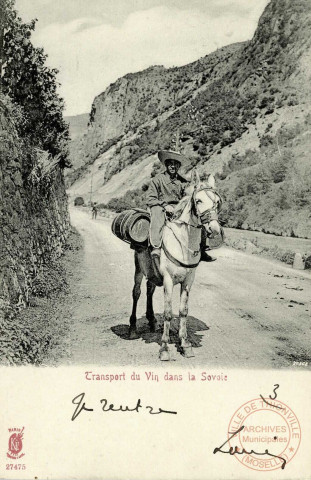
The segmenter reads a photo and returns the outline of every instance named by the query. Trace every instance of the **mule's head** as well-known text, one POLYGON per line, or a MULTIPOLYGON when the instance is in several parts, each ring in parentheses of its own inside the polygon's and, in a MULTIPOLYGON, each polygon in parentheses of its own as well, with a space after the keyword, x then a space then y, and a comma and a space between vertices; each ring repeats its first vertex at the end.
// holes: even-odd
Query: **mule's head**
POLYGON ((205 182, 202 183, 195 168, 192 174, 191 184, 193 189, 192 196, 193 204, 195 212, 201 224, 206 230, 208 236, 212 238, 214 236, 220 234, 221 228, 218 219, 218 213, 221 207, 222 202, 221 198, 215 189, 215 178, 211 174, 205 182))

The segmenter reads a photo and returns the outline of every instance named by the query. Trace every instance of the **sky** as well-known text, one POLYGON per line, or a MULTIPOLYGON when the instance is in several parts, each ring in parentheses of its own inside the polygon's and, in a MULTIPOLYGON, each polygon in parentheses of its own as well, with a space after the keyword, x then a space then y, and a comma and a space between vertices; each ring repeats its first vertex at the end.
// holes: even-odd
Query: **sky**
POLYGON ((59 69, 58 80, 60 84, 59 93, 65 100, 66 107, 65 115, 74 115, 89 112, 93 99, 121 76, 142 70, 152 65, 179 66, 192 62, 223 46, 236 42, 251 39, 256 28, 259 18, 269 0, 16 0, 16 7, 24 22, 34 18, 38 19, 36 30, 32 38, 34 45, 43 47, 48 56, 48 65, 59 69))

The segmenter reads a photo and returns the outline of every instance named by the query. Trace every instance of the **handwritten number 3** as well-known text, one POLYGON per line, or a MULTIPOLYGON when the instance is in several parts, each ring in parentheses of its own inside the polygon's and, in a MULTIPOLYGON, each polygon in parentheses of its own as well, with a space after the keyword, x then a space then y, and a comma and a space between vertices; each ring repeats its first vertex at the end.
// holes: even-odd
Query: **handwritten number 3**
MULTIPOLYGON (((271 400, 275 400, 277 398, 277 394, 276 391, 279 387, 278 383, 273 386, 275 387, 273 391, 274 392, 274 396, 273 398, 270 394, 269 397, 271 400)), ((265 403, 270 406, 274 407, 278 409, 283 409, 283 407, 276 405, 271 404, 265 400, 265 399, 260 393, 260 396, 265 403)))
POLYGON ((275 387, 273 391, 274 392, 274 396, 273 398, 270 394, 269 397, 271 400, 275 400, 277 396, 276 390, 280 387, 278 386, 280 385, 276 384, 273 386, 275 387))

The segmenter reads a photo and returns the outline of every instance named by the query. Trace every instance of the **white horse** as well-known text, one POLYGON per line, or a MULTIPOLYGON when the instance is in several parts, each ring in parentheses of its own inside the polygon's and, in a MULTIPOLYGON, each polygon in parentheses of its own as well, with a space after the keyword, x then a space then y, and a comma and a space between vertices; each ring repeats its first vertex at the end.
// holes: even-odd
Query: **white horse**
MULTIPOLYGON (((164 228, 159 270, 163 278, 164 296, 164 326, 159 357, 162 361, 170 360, 169 347, 168 348, 170 324, 173 316, 172 311, 172 299, 173 289, 176 284, 181 284, 179 315, 180 319, 179 336, 181 343, 181 350, 184 356, 189 357, 193 356, 192 346, 187 337, 187 322, 189 293, 195 277, 195 272, 200 260, 201 229, 205 227, 208 237, 221 234, 221 228, 218 222, 218 211, 222 200, 215 190, 215 179, 211 174, 206 183, 202 183, 195 169, 192 173, 190 185, 187 189, 187 195, 176 205, 173 221, 167 221, 164 228)), ((130 319, 130 338, 135 338, 137 334, 136 325, 136 309, 141 290, 141 283, 144 275, 147 279, 147 310, 146 314, 151 331, 155 331, 156 321, 153 310, 152 297, 156 287, 162 285, 155 276, 154 268, 149 249, 135 249, 135 272, 133 294, 133 307, 130 319)))

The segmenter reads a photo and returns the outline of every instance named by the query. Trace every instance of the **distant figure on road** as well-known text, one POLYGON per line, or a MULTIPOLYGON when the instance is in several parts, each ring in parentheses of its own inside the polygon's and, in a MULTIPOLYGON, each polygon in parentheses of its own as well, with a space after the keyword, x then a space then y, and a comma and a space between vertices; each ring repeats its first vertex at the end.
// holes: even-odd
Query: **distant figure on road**
POLYGON ((97 204, 98 203, 94 202, 92 208, 92 219, 96 219, 97 215, 97 204))

